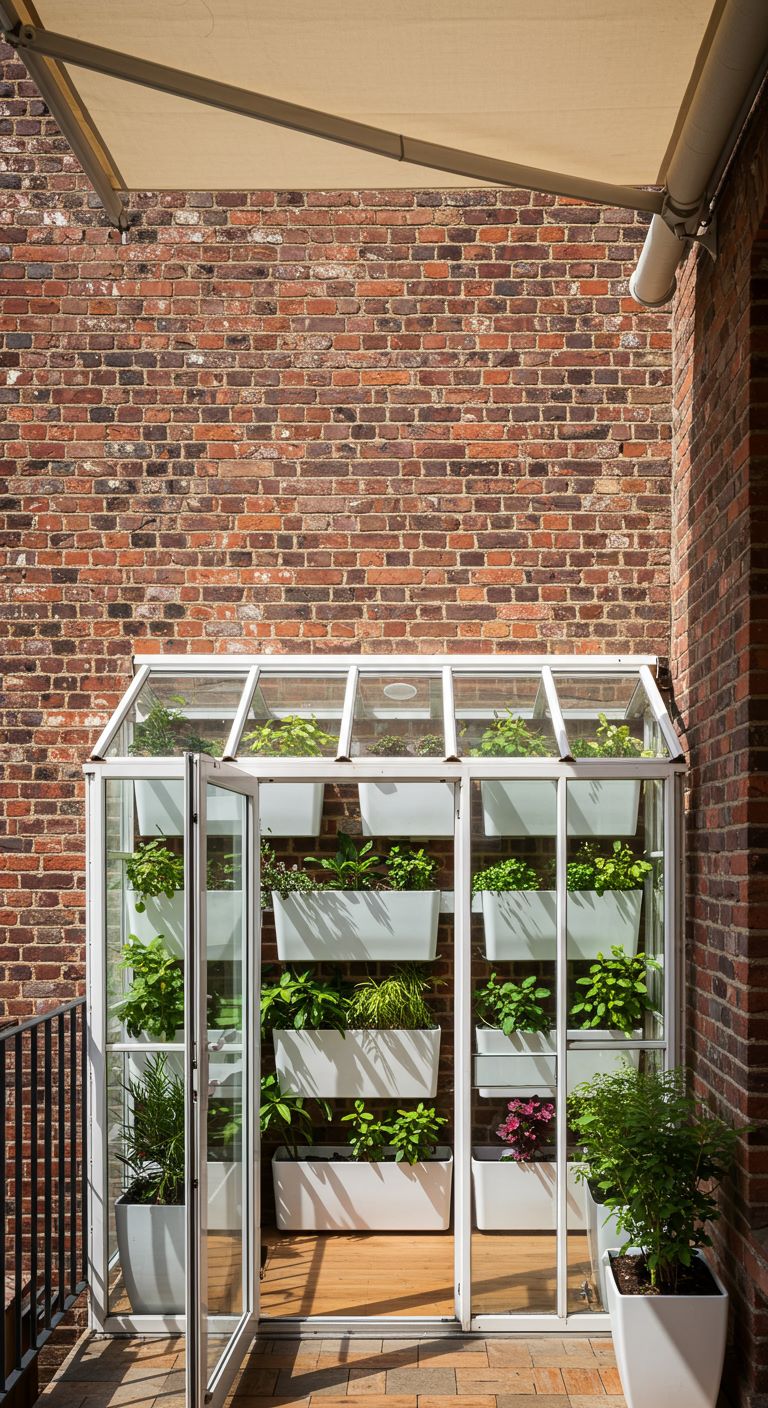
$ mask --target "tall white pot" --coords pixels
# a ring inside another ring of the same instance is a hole
[[[556,782],[552,780],[521,779],[509,781],[486,781],[481,784],[484,830],[487,836],[556,836]],[[614,779],[610,780],[578,779],[567,784],[568,813],[567,834],[573,836],[632,836],[636,833],[641,782],[637,780]]]
[[[115,1203],[115,1218],[118,1252],[124,1284],[133,1314],[182,1315],[185,1309],[185,1207],[130,1203],[122,1196]]]
[[[424,1030],[350,1030],[340,1032],[328,1029],[312,1030],[272,1030],[275,1061],[281,1091],[307,1097],[340,1098],[434,1098],[437,1088],[441,1032],[439,1028]]]
[[[176,957],[184,958],[184,892],[179,890],[170,898],[164,895],[146,898],[144,912],[137,911],[138,894],[130,890],[125,890],[126,916],[126,933],[135,935],[142,943],[149,943],[158,934],[164,936],[167,950]],[[239,955],[243,915],[243,895],[241,890],[206,891],[206,947],[208,961],[234,960]]]
[[[553,1097],[556,1090],[556,1040],[554,1032],[540,1033],[516,1032],[507,1037],[499,1028],[477,1026],[476,1033],[475,1081],[483,1098],[501,1098],[534,1094]],[[567,1035],[569,1046],[567,1053],[567,1080],[569,1093],[578,1085],[596,1075],[614,1071],[627,1062],[637,1068],[639,1061],[639,1049],[623,1049],[626,1039],[623,1033],[606,1029],[569,1029]],[[605,1043],[606,1050],[579,1049],[580,1041]],[[633,1034],[634,1039],[641,1039],[643,1033],[638,1029]]]
[[[556,1165],[554,1160],[538,1160],[524,1164],[502,1159],[503,1149],[478,1147],[473,1150],[471,1162],[476,1226],[481,1230],[532,1231],[553,1231],[556,1226]],[[567,1175],[567,1214],[569,1231],[583,1230],[586,1225],[584,1190],[576,1178],[576,1167],[569,1164]]]
[[[454,792],[452,784],[440,782],[404,783],[380,782],[376,783],[359,783],[358,788],[363,834],[369,836],[425,838],[437,838],[452,837],[454,833]]]
[[[479,908],[483,916],[486,956],[496,961],[539,960],[551,961],[556,956],[556,891],[485,891],[474,897],[473,909]],[[620,945],[631,955],[637,951],[643,891],[609,891],[600,896],[593,891],[570,891],[567,896],[568,958],[593,960],[599,952],[608,953],[612,945]]]
[[[285,1149],[277,1149],[272,1162],[277,1223],[280,1230],[351,1231],[406,1231],[429,1232],[447,1230],[450,1220],[452,1172],[453,1161],[450,1149],[440,1146],[432,1160],[411,1166],[391,1159],[377,1163],[351,1160],[348,1148],[322,1147],[300,1148],[298,1160],[291,1159]]]
[[[712,1295],[626,1295],[618,1290],[610,1260],[610,1252],[603,1255],[608,1306],[618,1367],[627,1408],[716,1408],[725,1351],[728,1314],[728,1295],[718,1277],[712,1272],[716,1293]],[[697,1260],[705,1261],[700,1252],[695,1252]]]
[[[278,956],[283,962],[365,960],[376,959],[391,961],[430,960],[435,957],[440,906],[440,891],[316,891],[295,893],[283,898],[273,893]]]
[[[268,837],[317,837],[321,828],[324,786],[320,783],[264,783],[260,789],[259,811],[261,832]],[[134,782],[138,831],[142,837],[183,835],[183,783],[177,780],[157,780],[141,779]],[[207,795],[207,825],[210,835],[238,835],[242,826],[243,804],[240,795],[218,788]]]

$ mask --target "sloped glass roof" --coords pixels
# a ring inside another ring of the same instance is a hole
[[[195,751],[229,759],[263,757],[387,758],[546,757],[568,760],[607,758],[679,760],[683,752],[655,679],[656,659],[648,656],[494,656],[414,657],[267,656],[263,657],[136,657],[134,678],[93,752],[94,758],[171,757]]]

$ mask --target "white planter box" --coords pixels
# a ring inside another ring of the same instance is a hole
[[[360,1098],[396,1097],[406,1099],[436,1096],[441,1032],[435,1028],[426,1030],[349,1030],[343,1033],[332,1030],[272,1030],[276,1067],[281,1090],[291,1094],[329,1098]]]
[[[358,787],[363,834],[367,836],[426,838],[454,837],[454,793],[452,783],[406,783],[382,782],[378,783],[360,783]]]
[[[606,1270],[603,1260],[605,1253],[610,1249],[620,1248],[625,1240],[624,1234],[619,1232],[616,1220],[616,1214],[610,1213],[606,1207],[596,1202],[588,1186],[584,1184],[587,1221],[587,1230],[592,1276],[593,1280],[598,1288],[603,1308],[608,1309],[606,1274]]]
[[[322,783],[264,783],[260,789],[260,829],[265,836],[318,836],[321,827],[324,787]],[[137,780],[134,784],[139,834],[144,837],[182,835],[184,830],[183,813],[183,783],[176,780]],[[211,835],[236,835],[242,831],[243,801],[240,795],[219,788],[207,794],[207,828]]]
[[[553,960],[556,952],[556,891],[483,891],[474,897],[473,908],[479,908],[483,915],[486,956],[494,960]],[[599,896],[593,891],[568,891],[567,902],[568,953],[570,959],[594,959],[599,952],[608,953],[612,945],[620,945],[632,955],[637,951],[643,890],[611,891]]]
[[[137,893],[126,889],[126,934],[133,934],[143,943],[149,943],[158,934],[163,935],[169,952],[179,958],[184,958],[184,892],[178,890],[171,899],[163,895],[147,899],[145,912],[137,912]],[[240,950],[244,915],[242,890],[224,890],[206,892],[206,937],[208,961],[234,961]]]
[[[553,1098],[556,1090],[556,1039],[554,1033],[534,1033],[516,1032],[507,1038],[500,1029],[480,1026],[475,1029],[476,1043],[475,1081],[483,1098],[499,1098],[536,1094]],[[595,1075],[613,1071],[626,1062],[638,1067],[640,1050],[623,1050],[624,1033],[607,1029],[568,1029],[568,1042],[578,1043],[579,1039],[605,1043],[619,1049],[602,1051],[578,1049],[578,1045],[572,1045],[567,1054],[568,1092]],[[639,1029],[633,1033],[634,1039],[641,1039],[643,1033]]]
[[[604,1252],[605,1279],[612,1332],[622,1387],[628,1408],[716,1408],[725,1350],[728,1313],[728,1295],[718,1277],[713,1277],[719,1293],[711,1296],[670,1296],[624,1295],[618,1290],[610,1263],[609,1252]],[[698,1251],[696,1259],[705,1260]]]
[[[413,892],[393,891],[317,891],[291,894],[284,899],[273,893],[278,956],[283,961],[363,961],[374,959],[393,961],[431,960],[435,957],[440,904],[440,891]]]
[[[481,1230],[534,1231],[554,1231],[556,1226],[556,1166],[553,1159],[524,1163],[502,1160],[503,1149],[475,1148],[471,1159],[475,1213],[475,1225]],[[576,1165],[569,1165],[567,1176],[567,1224],[570,1231],[584,1230],[586,1223],[584,1188],[575,1177]]]
[[[525,780],[482,782],[481,787],[485,834],[489,836],[556,836],[556,783],[552,780]],[[637,780],[598,780],[584,779],[568,783],[568,834],[572,836],[631,836],[636,833],[641,782]]]
[[[183,1314],[185,1310],[185,1206],[161,1206],[128,1203],[121,1197],[115,1204],[116,1235],[121,1272],[133,1314]]]
[[[379,1163],[358,1162],[350,1159],[348,1148],[319,1147],[301,1149],[299,1160],[292,1160],[283,1148],[277,1151],[272,1160],[277,1224],[280,1230],[353,1231],[443,1231],[449,1227],[451,1203],[452,1156],[448,1148],[438,1146],[436,1159],[412,1166],[391,1160]]]

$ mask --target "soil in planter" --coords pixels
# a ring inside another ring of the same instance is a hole
[[[658,1288],[651,1285],[650,1273],[643,1257],[639,1255],[611,1256],[611,1264],[620,1293],[627,1295],[656,1295],[665,1294]],[[690,1268],[681,1268],[678,1274],[676,1294],[688,1296],[708,1296],[721,1294],[706,1264],[696,1258]]]

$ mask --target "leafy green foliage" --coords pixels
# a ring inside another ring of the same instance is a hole
[[[184,1201],[185,1154],[185,1107],[183,1078],[168,1072],[163,1053],[148,1058],[142,1080],[127,1083],[131,1111],[121,1130],[122,1151],[117,1156],[133,1177],[128,1193],[132,1201],[180,1206]]]
[[[126,996],[115,1010],[130,1036],[136,1038],[144,1033],[157,1040],[173,1041],[176,1032],[184,1024],[184,979],[182,964],[168,952],[162,935],[158,935],[145,945],[134,935],[130,935],[123,949],[120,967],[132,971],[132,980]]]
[[[220,743],[202,738],[194,732],[191,723],[182,712],[186,701],[180,695],[170,702],[178,707],[170,708],[158,702],[152,705],[146,719],[134,725],[133,739],[127,751],[133,756],[172,756],[182,752],[204,753],[213,756],[220,756],[223,747]]]
[[[208,891],[231,891],[240,887],[240,859],[238,854],[230,853],[209,855],[207,859],[206,874],[206,887]]]
[[[530,974],[519,983],[511,979],[500,983],[493,972],[484,987],[475,990],[474,996],[477,1014],[483,1022],[490,1026],[500,1028],[506,1036],[518,1031],[536,1033],[550,1031],[553,1020],[541,1003],[552,995],[550,989],[542,985],[536,975]]]
[[[317,888],[316,884],[308,873],[295,865],[289,866],[284,861],[277,859],[273,847],[265,839],[261,843],[260,868],[261,892],[261,908],[268,908],[271,902],[271,893],[276,893],[285,899],[289,894],[297,892],[307,892]]]
[[[384,1158],[391,1131],[385,1119],[380,1119],[367,1109],[363,1101],[357,1098],[351,1112],[342,1117],[342,1123],[350,1123],[349,1138],[353,1158],[360,1161],[381,1162]]]
[[[539,877],[535,869],[525,861],[514,858],[507,858],[473,875],[472,892],[476,894],[486,890],[496,892],[534,890],[539,889],[540,883]]]
[[[635,856],[631,848],[620,840],[615,840],[608,856],[598,855],[594,843],[585,842],[580,848],[576,859],[567,864],[567,887],[569,891],[594,890],[599,896],[608,891],[628,891],[642,888],[646,877],[652,870],[651,863]]]
[[[262,1135],[279,1139],[284,1144],[292,1158],[297,1159],[299,1144],[311,1145],[314,1137],[314,1125],[307,1101],[304,1097],[281,1093],[277,1075],[273,1073],[262,1077],[261,1084],[260,1127]],[[315,1101],[327,1121],[331,1119],[331,1108],[325,1100],[319,1099]]]
[[[370,756],[393,757],[403,757],[412,755],[408,739],[401,735],[393,734],[386,734],[376,740],[369,750]]]
[[[643,750],[642,741],[631,734],[629,723],[619,724],[611,723],[603,711],[598,716],[598,724],[595,739],[576,737],[571,740],[571,751],[574,758],[623,757],[654,757],[653,750]]]
[[[405,1030],[422,1030],[431,1028],[435,1025],[433,1016],[423,999],[423,994],[430,990],[431,982],[418,967],[401,966],[390,975],[379,981],[371,977],[357,985],[348,1002],[347,1024],[350,1029]]]
[[[288,1029],[303,1030],[324,1028],[344,1032],[347,1026],[347,1002],[338,986],[318,980],[309,969],[297,975],[289,970],[282,973],[277,984],[263,986],[261,993],[261,1024],[263,1032],[273,1029]]]
[[[496,714],[494,720],[482,734],[477,748],[472,750],[472,756],[506,757],[522,757],[551,756],[553,749],[545,736],[540,732],[530,728],[526,722],[514,714],[510,709],[502,715]]]
[[[335,748],[337,739],[322,729],[314,715],[307,717],[289,715],[279,719],[268,720],[251,732],[243,736],[242,743],[254,754],[267,757],[309,757],[322,755]]]
[[[643,953],[630,957],[621,946],[612,945],[610,958],[598,953],[596,961],[591,964],[588,975],[577,979],[576,985],[585,989],[571,1008],[571,1017],[579,1027],[621,1030],[627,1038],[641,1025],[646,1012],[653,1010],[653,1004],[649,995],[646,980],[649,971],[660,971],[660,964],[652,957]]]
[[[570,1124],[582,1147],[584,1165],[576,1175],[597,1189],[607,1210],[616,1215],[617,1225],[625,1240],[622,1251],[632,1246],[640,1249],[648,1268],[652,1286],[667,1294],[675,1294],[680,1269],[691,1266],[693,1249],[712,1245],[705,1226],[719,1217],[715,1189],[732,1164],[739,1133],[717,1117],[699,1111],[686,1089],[683,1070],[642,1072],[630,1068],[614,1074],[597,1076],[574,1092],[568,1103]]]
[[[382,1162],[390,1150],[394,1151],[395,1162],[406,1162],[411,1165],[429,1160],[434,1154],[440,1130],[447,1122],[445,1118],[438,1115],[434,1107],[427,1107],[421,1102],[412,1110],[396,1109],[383,1119],[377,1117],[366,1108],[363,1100],[356,1100],[352,1111],[342,1117],[342,1122],[350,1124],[349,1138],[353,1159],[374,1162]]]
[[[434,888],[434,880],[438,865],[437,860],[429,856],[423,848],[414,848],[395,844],[390,849],[385,862],[389,888],[398,891],[425,891]]]
[[[326,888],[344,890],[369,890],[377,887],[382,878],[381,858],[373,852],[371,840],[365,841],[358,849],[351,836],[339,830],[337,837],[337,851],[335,856],[331,858],[305,857],[305,863],[318,865],[327,874]]]
[[[184,868],[183,857],[170,850],[166,844],[166,837],[140,843],[126,859],[126,876],[128,883],[139,897],[136,903],[137,912],[145,912],[147,899],[164,895],[171,900],[175,893],[184,887]]]
[[[417,743],[414,749],[414,755],[421,758],[428,757],[445,757],[445,741],[443,735],[433,734],[426,734]]]

